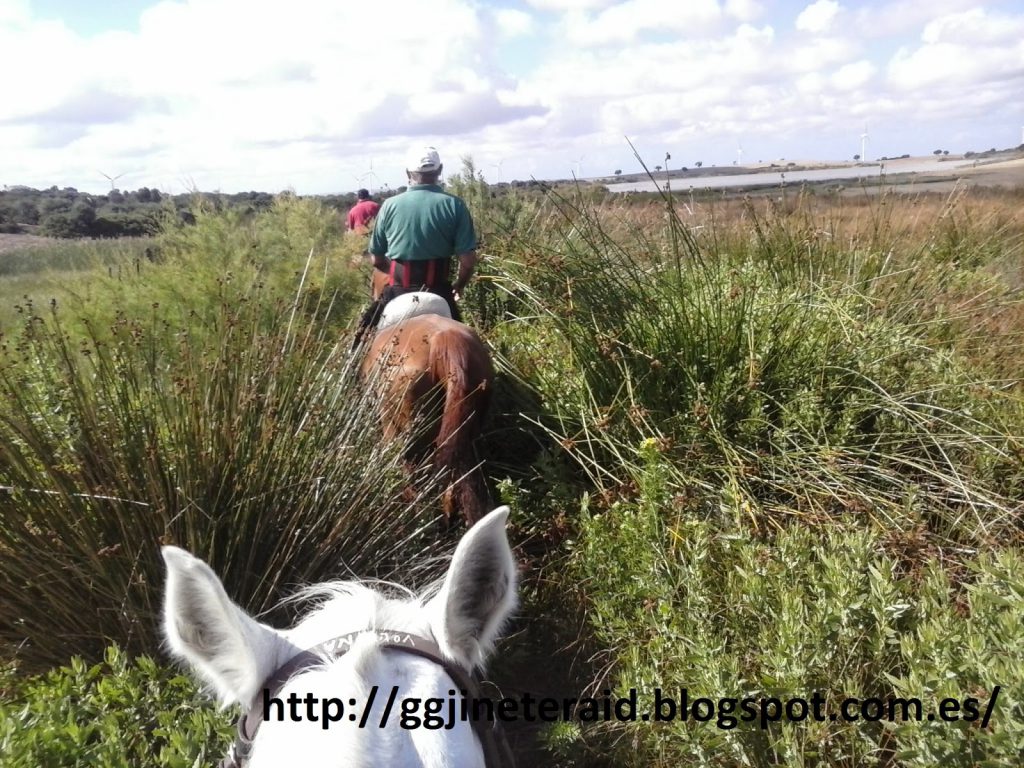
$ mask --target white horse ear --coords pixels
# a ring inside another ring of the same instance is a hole
[[[238,702],[248,706],[264,680],[277,666],[278,647],[282,640],[273,629],[257,622],[230,600],[220,580],[208,565],[184,550],[166,545],[161,551],[168,571],[164,603],[164,631],[168,646],[174,655],[188,662],[215,691],[222,705]]]
[[[503,506],[486,515],[469,530],[457,547],[440,591],[431,603],[435,610],[440,611],[440,626],[435,626],[435,636],[451,655],[469,668],[482,666],[505,622],[517,605],[516,586],[517,576],[513,556],[507,539],[505,527],[510,508]]]

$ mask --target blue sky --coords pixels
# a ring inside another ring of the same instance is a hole
[[[411,144],[434,144],[451,171],[469,154],[489,179],[585,177],[639,169],[626,136],[653,167],[671,152],[673,165],[732,164],[742,145],[744,162],[788,160],[847,160],[860,151],[860,134],[868,127],[868,158],[946,149],[954,153],[1020,144],[1024,112],[1024,0],[874,0],[870,2],[737,0],[389,0],[375,3],[311,0],[266,3],[249,0],[112,0],[0,0],[0,65],[8,76],[0,112],[0,184],[57,185],[98,192],[110,187],[104,173],[124,188],[256,190],[328,193],[403,183],[402,160]]]
[[[99,2],[85,2],[81,0],[33,0],[29,5],[33,16],[39,20],[58,20],[79,35],[90,36],[112,30],[137,31],[139,17],[145,9],[155,4],[152,0],[103,0]]]

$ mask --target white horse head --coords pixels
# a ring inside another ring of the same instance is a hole
[[[222,705],[265,706],[265,682],[306,651],[352,633],[363,633],[346,640],[348,652],[340,656],[325,652],[316,664],[305,664],[275,693],[266,718],[253,738],[250,766],[389,766],[397,768],[484,767],[484,751],[471,723],[459,721],[451,728],[402,727],[400,715],[420,702],[416,714],[423,717],[425,699],[450,700],[460,672],[481,668],[516,601],[516,569],[505,531],[509,509],[502,506],[478,521],[461,539],[439,590],[432,596],[389,596],[356,582],[336,582],[313,587],[303,593],[320,597],[320,604],[291,630],[278,630],[257,621],[230,600],[220,580],[205,563],[175,546],[162,549],[168,572],[164,609],[166,640],[174,655],[188,662],[215,691]],[[435,642],[452,673],[433,661],[406,652],[380,648],[378,634],[368,630],[408,633]],[[397,690],[390,718],[381,726],[386,699]]]

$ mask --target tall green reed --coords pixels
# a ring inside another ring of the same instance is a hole
[[[974,373],[952,349],[939,348],[894,305],[917,300],[931,279],[926,268],[916,280],[877,252],[845,252],[838,237],[826,237],[792,216],[767,220],[749,209],[745,236],[688,227],[669,198],[658,230],[625,221],[608,222],[602,211],[569,196],[553,197],[564,221],[505,261],[498,282],[521,303],[521,315],[538,317],[550,343],[539,365],[558,373],[538,380],[560,424],[557,435],[601,491],[611,492],[632,485],[639,466],[636,447],[646,438],[655,438],[673,460],[677,489],[730,487],[758,511],[748,522],[763,527],[784,516],[855,515],[895,526],[909,504],[943,538],[972,542],[1015,530],[1019,511],[1012,497],[1021,475],[1011,472],[1019,446],[1013,424],[1014,406],[1001,395],[999,384]]]
[[[5,342],[0,363],[0,570],[0,644],[28,670],[62,662],[73,654],[96,659],[110,640],[132,652],[157,650],[162,569],[158,546],[172,542],[206,558],[224,578],[234,598],[251,611],[268,611],[297,583],[354,575],[389,577],[431,550],[433,538],[423,532],[437,520],[432,477],[419,477],[416,494],[408,495],[401,444],[380,442],[379,408],[359,374],[338,321],[354,310],[343,280],[332,291],[329,256],[296,249],[311,242],[305,224],[320,222],[315,217],[252,224],[263,242],[288,225],[290,239],[270,264],[237,250],[234,256],[210,249],[218,239],[229,248],[240,224],[215,218],[180,237],[197,239],[188,246],[170,236],[165,259],[133,281],[99,286],[103,302],[31,310],[23,333]],[[212,282],[200,278],[219,259],[222,272]],[[291,618],[283,608],[270,614],[282,623]]]

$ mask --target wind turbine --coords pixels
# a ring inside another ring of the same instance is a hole
[[[498,176],[497,181],[500,182],[502,181],[502,173],[503,159],[496,163],[492,164],[492,167],[496,168]]]
[[[97,171],[110,182],[111,186],[111,191],[114,191],[116,189],[115,184],[116,180],[120,178],[126,174],[124,173],[119,174],[113,177],[101,171]]]
[[[742,162],[743,150],[742,145],[738,140],[737,145],[737,165],[742,167]]]
[[[868,132],[866,122],[865,123],[863,132],[860,137],[861,141],[861,151],[860,155],[861,159],[861,162],[867,162],[867,156],[866,151],[868,136]]]
[[[375,186],[380,187],[379,178],[373,170],[373,161],[371,157],[369,164],[369,168],[367,172],[359,176],[355,177],[361,185],[366,179],[371,178],[377,183]],[[374,185],[370,184],[370,191],[373,192]]]
[[[585,156],[583,153],[575,162],[576,169],[575,176],[577,179],[581,177],[581,163]]]

